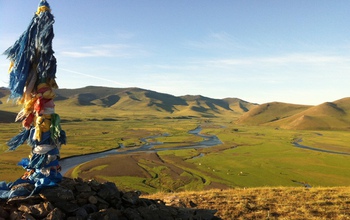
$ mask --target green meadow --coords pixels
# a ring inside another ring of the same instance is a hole
[[[115,155],[94,160],[80,165],[70,170],[66,175],[74,178],[79,177],[86,179],[94,178],[103,181],[111,181],[116,183],[119,188],[127,190],[139,190],[146,193],[153,193],[161,191],[170,192],[192,190],[203,190],[217,188],[224,189],[229,188],[290,186],[303,187],[306,183],[313,187],[328,186],[350,186],[350,173],[348,169],[350,165],[350,155],[341,155],[298,148],[293,145],[294,140],[302,140],[301,144],[311,147],[350,154],[350,133],[346,131],[310,130],[292,130],[278,129],[271,127],[238,125],[234,123],[234,118],[184,119],[151,116],[147,117],[136,117],[128,116],[105,118],[97,112],[92,120],[88,114],[80,118],[75,118],[67,113],[61,124],[67,134],[68,144],[62,146],[61,153],[62,158],[84,154],[92,153],[125,146],[120,151],[137,148],[146,143],[140,139],[153,136],[147,141],[164,143],[153,148],[160,148],[177,147],[177,150],[166,150],[155,153],[142,152],[123,155]],[[22,127],[17,123],[1,123],[0,128],[0,179],[6,181],[12,181],[18,178],[23,174],[24,170],[15,164],[23,157],[28,157],[31,149],[26,145],[20,146],[16,151],[8,152],[5,142],[19,132]],[[218,146],[196,149],[181,149],[181,147],[192,145],[200,142],[203,138],[187,133],[200,125],[203,129],[200,134],[215,135],[224,143]]]
[[[212,119],[203,121],[194,119],[153,119],[123,119],[112,121],[97,120],[93,121],[77,121],[63,122],[62,127],[67,133],[69,143],[61,148],[61,156],[65,157],[101,151],[116,148],[121,144],[125,145],[125,150],[139,147],[144,143],[139,139],[166,133],[169,135],[157,137],[151,140],[164,143],[154,148],[162,148],[178,146],[178,150],[159,151],[156,156],[160,159],[147,158],[149,153],[137,153],[138,160],[134,160],[134,168],[130,170],[130,174],[124,173],[120,174],[119,170],[126,156],[119,156],[120,159],[107,163],[108,159],[117,156],[112,156],[95,160],[74,168],[71,173],[72,177],[93,178],[115,182],[122,187],[137,189],[145,192],[194,190],[198,190],[217,187],[222,188],[270,186],[303,186],[302,182],[314,186],[348,186],[350,182],[350,174],[347,169],[350,165],[349,155],[339,155],[298,148],[293,145],[293,141],[302,139],[302,144],[322,149],[350,153],[349,145],[350,137],[349,131],[306,131],[275,129],[270,127],[254,126],[239,126],[221,119],[216,121]],[[16,134],[21,127],[17,124],[2,124],[1,129],[1,179],[9,181],[16,179],[23,173],[23,169],[15,164],[23,157],[27,157],[31,149],[27,145],[20,146],[15,152],[6,152],[5,141]],[[198,149],[181,149],[181,147],[200,142],[201,138],[187,133],[199,125],[203,126],[202,134],[215,135],[224,143],[217,146]],[[139,174],[138,169],[143,170],[143,175]],[[90,173],[98,173],[92,177]]]

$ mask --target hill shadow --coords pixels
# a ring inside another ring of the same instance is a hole
[[[10,123],[15,122],[15,121],[17,114],[18,113],[9,112],[0,110],[0,122],[3,123]]]
[[[94,100],[98,98],[97,97],[95,94],[91,93],[81,93],[83,94],[78,94],[78,103],[81,105],[96,105],[92,103],[90,102]]]
[[[117,103],[120,99],[120,96],[116,95],[111,95],[109,96],[108,96],[104,98],[101,99],[102,102],[105,107],[110,107]]]
[[[171,95],[158,93],[147,91],[146,93],[145,91],[145,96],[151,99],[150,104],[149,102],[148,106],[152,106],[154,105],[168,112],[173,113],[176,105],[188,106],[187,101],[179,97],[176,97]],[[157,100],[161,102],[162,103],[158,103]]]

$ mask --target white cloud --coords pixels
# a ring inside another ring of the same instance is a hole
[[[130,57],[134,54],[135,54],[138,49],[126,44],[104,44],[100,45],[86,46],[75,48],[71,50],[65,50],[58,52],[64,56],[66,56],[75,58],[96,57]]]
[[[238,41],[235,37],[224,31],[220,32],[211,33],[204,37],[203,39],[194,41],[189,41],[185,44],[188,46],[194,48],[206,50],[227,50],[236,49],[245,50],[251,48],[244,45]]]
[[[93,75],[80,72],[76,71],[63,68],[59,68],[59,70],[63,70],[62,71],[71,73],[82,76],[95,79],[102,81],[108,82],[113,84],[114,86],[118,86],[129,87],[129,86],[123,83],[118,82],[110,79],[104,78],[106,77],[101,77]]]
[[[318,64],[347,63],[350,61],[350,57],[340,56],[323,55],[313,54],[288,54],[279,56],[261,57],[242,58],[234,59],[236,58],[230,59],[213,59],[205,62],[216,66],[225,65],[229,66],[242,65],[265,64],[278,65],[285,65],[298,63],[299,64]]]

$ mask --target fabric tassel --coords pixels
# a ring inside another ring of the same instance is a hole
[[[65,140],[67,140],[65,131],[63,130],[61,130],[59,139],[58,139],[60,143],[60,144],[64,144],[64,145],[68,142]]]
[[[30,126],[32,127],[28,130],[30,130],[29,137],[27,141],[27,145],[33,148],[35,147],[36,143],[35,139],[34,141],[35,128],[34,126]]]
[[[51,117],[51,124],[50,128],[51,138],[52,140],[56,140],[59,139],[61,133],[60,118],[58,114],[52,114]]]
[[[34,114],[32,113],[30,114],[23,120],[22,125],[24,128],[29,129],[31,126],[34,120]]]
[[[29,159],[27,158],[23,158],[20,162],[19,161],[17,165],[21,166],[26,169],[28,168],[29,163]]]
[[[22,96],[24,87],[26,83],[31,67],[32,62],[31,61],[35,56],[35,51],[34,44],[30,42],[32,42],[37,31],[36,15],[31,21],[31,22],[27,29],[15,43],[12,47],[8,48],[4,53],[13,63],[10,73],[10,85],[9,85],[11,92],[10,99],[18,99]]]
[[[41,139],[41,141],[37,141],[36,144],[37,145],[49,144],[51,145],[52,143],[50,131],[46,131],[48,132],[42,132]]]
[[[16,118],[15,121],[21,121],[31,113],[34,111],[34,103],[36,102],[37,98],[33,98],[27,101],[25,101],[23,109],[18,113]]]
[[[39,97],[34,104],[34,109],[36,113],[37,111],[38,115],[39,113],[40,115],[43,110],[43,100],[42,102],[43,98],[41,97]]]
[[[4,53],[11,62],[10,69],[10,86],[11,94],[9,98],[17,100],[22,97],[27,81],[30,82],[34,81],[45,82],[51,79],[55,79],[56,69],[57,68],[56,61],[52,47],[52,41],[54,36],[53,29],[54,17],[47,8],[49,7],[45,0],[40,3],[44,9],[38,10],[32,19],[28,27],[13,46],[9,47]],[[31,72],[34,67],[37,74],[31,73]],[[30,83],[31,88],[34,83]],[[25,91],[29,93],[33,91]]]
[[[30,130],[24,129],[23,128],[22,132],[21,132],[17,135],[7,142],[8,147],[9,145],[9,150],[12,151],[16,149],[21,145],[27,140],[29,136]]]
[[[32,169],[35,168],[33,169],[38,169],[44,167],[44,163],[45,165],[47,160],[48,155],[46,154],[41,155],[37,154],[34,154],[30,160],[29,165],[28,163],[28,168]]]
[[[41,126],[40,126],[44,121],[45,120],[44,117],[40,116],[39,116],[34,119],[35,123],[35,130],[34,137],[33,139],[37,141],[41,141],[41,137],[42,133]]]

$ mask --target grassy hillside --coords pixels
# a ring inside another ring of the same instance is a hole
[[[179,118],[226,118],[239,125],[257,125],[272,126],[277,128],[303,130],[350,130],[350,98],[345,98],[332,102],[328,102],[315,106],[293,104],[277,102],[267,103],[259,105],[236,98],[214,99],[197,95],[189,95],[177,97],[172,95],[138,88],[114,88],[91,86],[77,89],[58,89],[55,101],[56,105],[56,111],[61,115],[64,120],[119,120],[122,118],[134,117]],[[13,101],[7,102],[9,91],[0,87],[0,111],[4,112],[0,118],[0,122],[9,122],[10,118],[13,118],[13,113],[17,113],[21,107],[15,105]]]
[[[350,98],[340,100],[333,102],[327,102],[320,105],[315,106],[311,107],[288,118],[283,119],[277,122],[271,123],[269,125],[276,126],[280,126],[281,128],[292,129],[305,129],[328,130],[346,130],[350,129],[350,106],[349,108]]]
[[[192,191],[168,194],[166,193],[160,193],[144,196],[143,197],[160,200],[164,201],[167,205],[171,205],[183,207],[192,207],[198,209],[202,209],[217,210],[216,216],[222,219],[308,219],[312,220],[321,219],[350,219],[350,187],[314,188],[309,189],[289,187],[263,187],[261,188],[244,188],[224,190]]]
[[[66,120],[74,120],[74,118],[82,119],[87,118],[101,120],[132,116],[136,116],[140,117],[149,116],[177,118],[183,118],[194,117],[199,118],[203,117],[207,118],[218,117],[230,117],[233,121],[243,113],[249,111],[255,104],[244,101],[237,98],[216,99],[200,96],[194,96],[190,95],[178,97],[168,94],[160,93],[153,91],[137,88],[114,88],[89,86],[77,89],[60,89],[56,90],[57,97],[55,98],[56,110]],[[12,103],[6,103],[9,95],[9,91],[3,88],[0,91],[0,109],[4,111],[14,112],[18,112],[20,108]]]
[[[350,130],[350,98],[344,98],[333,102],[328,102],[315,106],[296,105],[284,103],[268,103],[256,106],[245,113],[236,121],[237,124],[252,125],[263,125],[286,129],[303,130]]]
[[[307,109],[311,107],[310,106],[304,105],[297,105],[293,104],[276,102],[271,102],[273,103],[267,103],[255,106],[248,111],[239,118],[236,123],[238,124],[255,125],[262,125],[271,122],[286,118],[294,115],[295,114]]]

